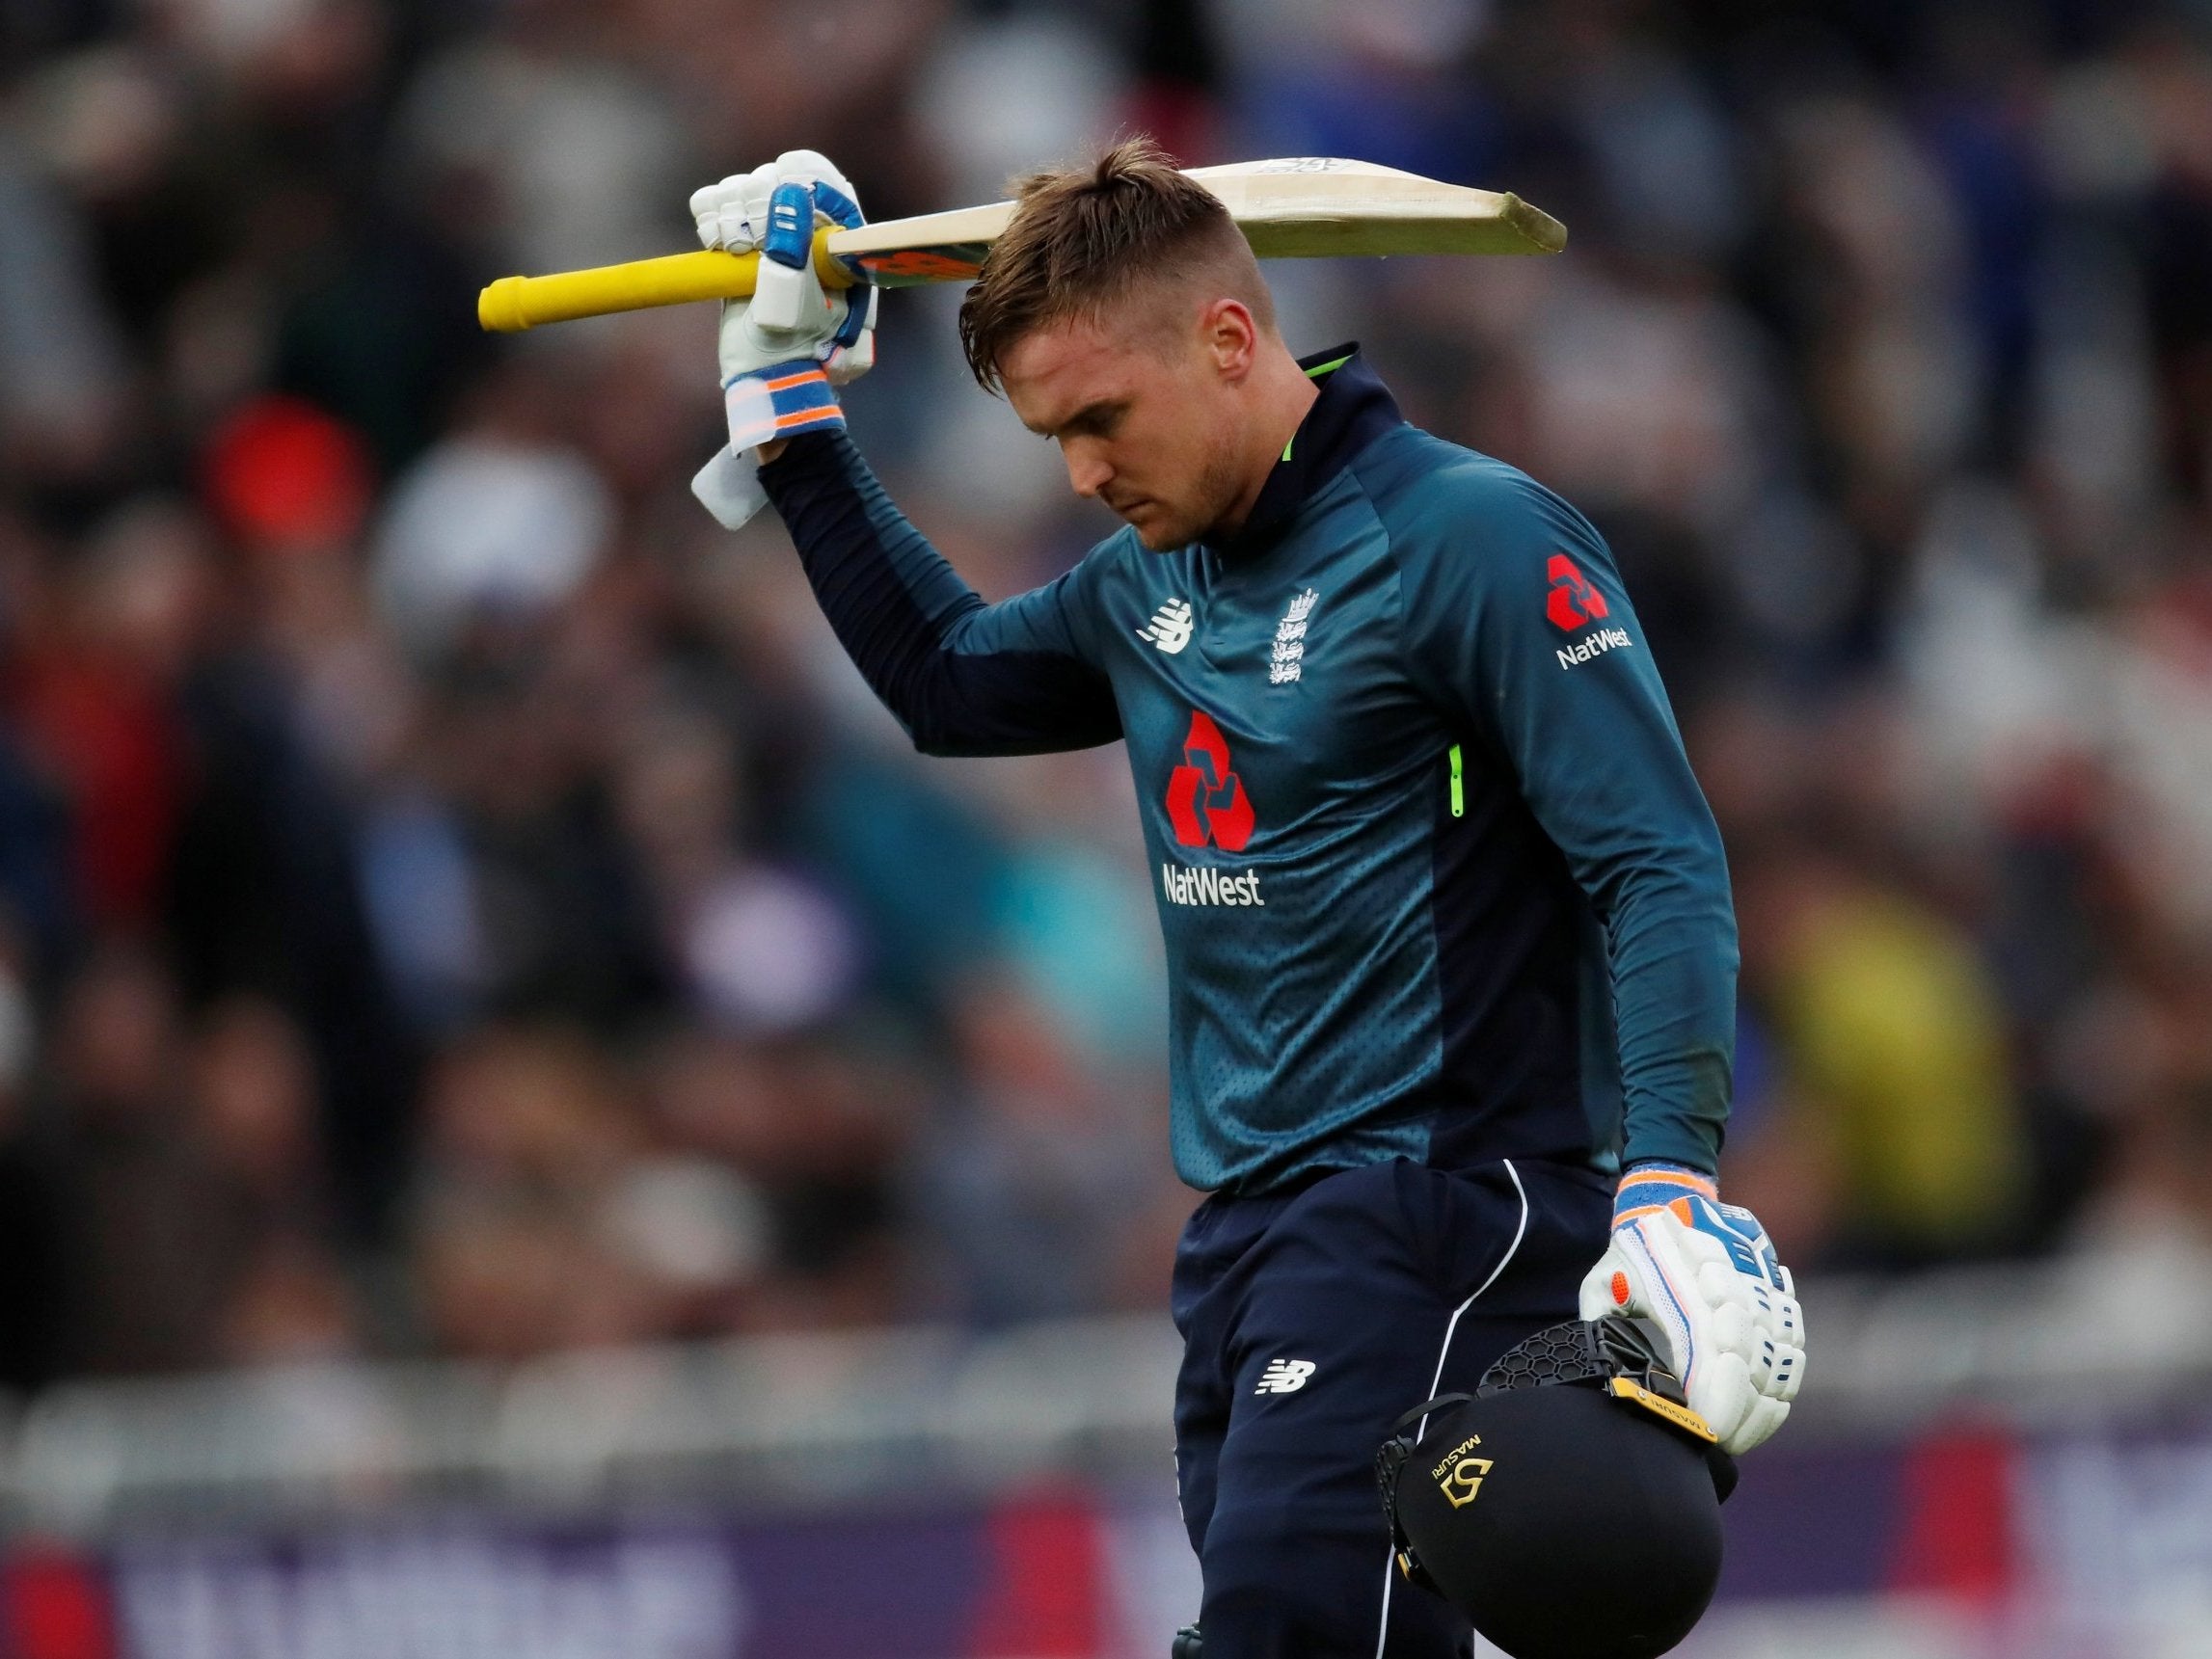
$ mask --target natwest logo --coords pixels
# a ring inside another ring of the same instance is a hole
[[[1204,712],[1194,710],[1184,744],[1185,763],[1173,768],[1165,801],[1178,844],[1202,847],[1210,843],[1229,852],[1244,850],[1254,826],[1254,813],[1238,776],[1232,769],[1228,746],[1215,723]]]
[[[1551,585],[1546,607],[1547,619],[1563,631],[1574,631],[1608,615],[1608,606],[1603,595],[1586,578],[1564,552],[1551,554],[1546,573]]]

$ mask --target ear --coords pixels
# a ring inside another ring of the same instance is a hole
[[[1200,339],[1217,371],[1229,383],[1241,382],[1251,371],[1256,356],[1259,329],[1250,309],[1242,301],[1224,296],[1209,303],[1200,316]]]

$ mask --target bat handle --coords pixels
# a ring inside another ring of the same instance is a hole
[[[701,301],[748,298],[754,293],[760,254],[701,251],[607,266],[536,277],[505,277],[482,288],[478,302],[478,321],[487,332],[515,333],[545,323]],[[857,280],[826,251],[830,230],[825,227],[815,233],[813,247],[814,267],[827,288],[852,287]]]

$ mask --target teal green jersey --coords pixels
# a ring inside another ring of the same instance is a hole
[[[1729,1096],[1737,945],[1722,849],[1611,554],[1582,515],[1521,471],[1407,425],[1378,380],[1347,349],[1313,360],[1321,392],[1235,537],[1158,553],[1119,532],[1058,581],[997,604],[985,604],[895,508],[843,433],[798,439],[762,474],[833,626],[870,682],[927,753],[1018,754],[1125,739],[1169,964],[1173,1155],[1193,1187],[1251,1191],[1393,1156],[1454,1165],[1509,1155],[1615,1167],[1622,1154],[1713,1168]]]

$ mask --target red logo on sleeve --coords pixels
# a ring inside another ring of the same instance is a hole
[[[1228,746],[1217,726],[1205,713],[1194,710],[1184,744],[1185,763],[1173,768],[1165,802],[1178,844],[1202,847],[1210,843],[1230,853],[1246,848],[1255,822],[1254,809],[1232,765]]]
[[[1607,616],[1608,606],[1602,593],[1593,586],[1566,554],[1561,552],[1551,555],[1547,573],[1551,585],[1546,607],[1547,619],[1563,631],[1575,631]]]

